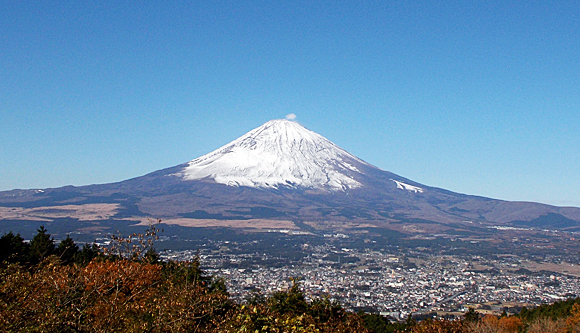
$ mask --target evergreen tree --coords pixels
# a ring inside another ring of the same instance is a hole
[[[388,318],[385,317],[378,314],[372,314],[361,312],[359,312],[359,316],[364,320],[365,327],[373,332],[378,333],[389,333],[404,332],[407,328],[411,328],[416,325],[416,321],[412,320],[412,315],[410,318],[408,317],[406,322],[390,322]]]
[[[410,328],[416,326],[417,321],[413,318],[412,314],[409,314],[405,321],[405,323],[406,327]]]
[[[472,307],[469,307],[468,313],[467,311],[464,316],[466,322],[470,322],[474,323],[479,321],[480,320],[479,315]]]
[[[72,264],[75,260],[75,258],[78,254],[79,250],[78,246],[74,243],[73,239],[67,234],[67,238],[60,242],[60,243],[56,249],[56,253],[61,260],[64,265]]]
[[[8,233],[3,235],[0,239],[0,263],[5,261],[9,263],[25,263],[29,253],[29,246],[19,234],[14,235],[11,231]]]
[[[54,254],[55,248],[54,241],[51,236],[43,226],[36,230],[39,231],[30,242],[30,262],[33,264],[37,263],[41,261],[45,258],[53,254]]]
[[[273,293],[268,302],[270,309],[281,314],[290,313],[296,314],[305,312],[308,306],[303,293],[297,280],[293,280],[293,284],[291,288],[286,291],[280,291]]]
[[[92,259],[97,257],[101,254],[100,253],[98,245],[93,243],[94,244],[88,245],[90,244],[85,244],[81,250],[77,252],[77,253],[74,259],[75,263],[84,265],[89,263]]]
[[[530,313],[528,309],[524,306],[520,311],[519,316],[525,320],[530,320]]]

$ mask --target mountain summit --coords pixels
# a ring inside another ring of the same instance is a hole
[[[244,186],[258,188],[302,188],[332,191],[347,191],[351,189],[361,187],[361,183],[355,179],[360,177],[360,166],[374,167],[342,149],[322,136],[305,128],[296,122],[287,120],[272,120],[257,128],[228,144],[210,153],[193,160],[178,174],[186,180],[211,179],[218,183],[230,186]]]

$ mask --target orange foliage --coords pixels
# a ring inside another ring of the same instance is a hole
[[[571,312],[571,316],[567,319],[566,324],[568,333],[569,332],[580,332],[580,304],[574,304],[572,309]]]
[[[499,318],[493,315],[487,315],[482,318],[481,322],[485,325],[496,328],[499,327]]]
[[[533,320],[529,325],[527,329],[527,333],[536,333],[559,332],[567,332],[566,327],[566,322],[564,319],[560,318],[554,320],[546,317],[540,317]]]
[[[523,322],[520,318],[511,316],[512,317],[503,317],[499,318],[493,315],[486,315],[480,322],[471,324],[470,327],[470,331],[476,333],[484,333],[488,332],[501,333],[518,333],[523,326]]]
[[[248,306],[240,306],[230,301],[227,294],[205,285],[209,280],[201,276],[199,262],[185,263],[152,263],[122,259],[118,255],[116,260],[95,259],[85,266],[73,265],[62,265],[56,257],[50,257],[35,267],[23,267],[16,264],[8,265],[0,270],[0,332],[211,332],[368,332],[360,316],[345,311],[329,302],[307,303],[297,288],[279,293],[278,303],[266,302]],[[514,333],[523,331],[524,325],[519,317],[498,317],[488,314],[478,322],[439,320],[425,320],[406,330],[413,333],[460,333],[464,332],[481,333]],[[529,332],[580,332],[580,305],[575,304],[564,328],[564,320],[532,323]],[[272,307],[273,303],[280,305],[279,309]]]
[[[459,333],[466,332],[464,324],[460,321],[438,320],[432,320],[428,319],[420,322],[414,327],[412,329],[411,333]]]
[[[203,324],[206,332],[217,325],[215,319],[211,315],[216,311],[222,311],[227,301],[227,294],[212,292],[196,283],[172,283],[163,278],[162,265],[137,262],[127,260],[105,261],[94,260],[85,267],[75,265],[63,266],[54,258],[43,263],[32,272],[15,264],[0,272],[0,332],[140,332],[144,331],[161,332],[182,332],[191,331]]]
[[[499,327],[502,331],[507,333],[518,332],[523,325],[523,321],[520,318],[511,316],[509,317],[504,317],[500,318],[498,325]]]

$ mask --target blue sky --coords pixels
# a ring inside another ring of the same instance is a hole
[[[269,120],[295,113],[300,123],[370,163],[426,185],[499,199],[543,202],[560,205],[580,205],[580,1],[206,1],[136,2],[119,1],[5,1],[0,4],[0,190],[55,187],[120,181],[194,159],[217,148]]]

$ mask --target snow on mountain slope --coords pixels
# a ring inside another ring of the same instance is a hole
[[[391,179],[392,181],[396,183],[398,189],[406,190],[411,192],[418,193],[423,193],[423,189],[419,187],[407,184],[403,182]]]
[[[344,191],[362,186],[354,177],[360,172],[357,166],[375,167],[357,158],[320,135],[305,128],[294,121],[284,120],[272,120],[224,146],[210,153],[193,160],[177,175],[187,180],[210,178],[219,183],[231,186],[243,186],[263,188],[298,187],[320,189],[330,191]]]

